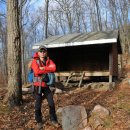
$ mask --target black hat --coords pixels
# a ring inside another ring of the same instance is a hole
[[[41,45],[40,47],[39,45],[38,51],[42,49],[46,50],[47,52],[47,48],[43,45]]]

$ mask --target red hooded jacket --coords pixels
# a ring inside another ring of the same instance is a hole
[[[51,72],[55,72],[56,70],[56,66],[54,62],[50,59],[49,58],[48,56],[46,62],[46,67],[41,61],[41,65],[38,64],[37,61],[39,58],[38,53],[36,52],[33,57],[34,59],[32,61],[31,68],[33,69],[34,73],[34,77],[39,77],[43,74],[45,74]],[[43,82],[34,82],[34,86],[36,86],[47,87],[46,83],[42,81]],[[41,70],[40,67],[44,67],[44,70]]]

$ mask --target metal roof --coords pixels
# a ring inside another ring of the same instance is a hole
[[[114,43],[118,43],[119,45],[118,44],[118,49],[121,50],[121,46],[120,43],[118,30],[114,30],[112,31],[107,31],[109,32],[102,31],[98,32],[84,33],[76,33],[64,35],[52,36],[48,38],[41,42],[37,43],[34,45],[33,45],[32,49],[37,49],[40,45],[44,45],[48,48],[55,48],[62,47],[73,46],[86,45],[99,44]]]

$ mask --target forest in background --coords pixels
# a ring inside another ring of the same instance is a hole
[[[129,54],[129,39],[130,31],[129,27],[130,21],[130,1],[128,0],[71,0],[46,0],[42,2],[38,0],[39,4],[39,8],[35,6],[36,2],[32,2],[31,0],[17,0],[18,4],[18,10],[16,7],[16,13],[18,16],[15,21],[8,21],[9,26],[14,22],[15,23],[18,19],[18,24],[20,36],[20,44],[22,73],[22,84],[26,83],[26,78],[25,63],[27,59],[31,57],[31,46],[36,43],[41,41],[51,36],[57,35],[61,35],[75,33],[85,33],[101,31],[107,31],[112,30],[119,29],[121,36],[122,45],[123,53],[123,61],[124,65],[127,63]],[[10,6],[10,0],[6,1],[7,0],[0,0],[0,7],[2,7],[0,11],[0,49],[0,71],[2,80],[7,83],[8,68],[7,66],[9,62],[7,58],[7,45],[9,50],[13,46],[8,46],[7,41],[7,31],[8,29],[7,24],[7,19],[11,12],[7,12],[7,2]],[[4,9],[5,11],[1,10]]]

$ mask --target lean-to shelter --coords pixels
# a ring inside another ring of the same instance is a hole
[[[121,47],[119,31],[117,30],[112,30],[114,31],[102,32],[80,33],[69,34],[60,36],[52,36],[37,44],[33,45],[32,49],[36,49],[41,45],[45,45],[48,49],[49,56],[53,59],[57,66],[57,70],[56,74],[58,77],[65,76],[69,79],[69,77],[71,77],[75,74],[79,73],[81,77],[81,83],[84,77],[93,76],[107,76],[109,80],[109,82],[113,82],[113,77],[118,77],[119,64],[120,65],[121,65],[121,61],[119,59],[119,55],[123,54],[122,53],[122,49]]]

